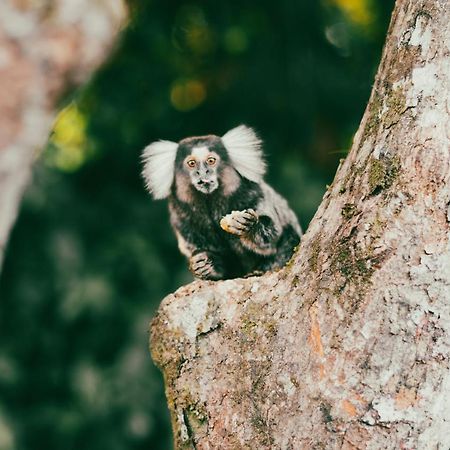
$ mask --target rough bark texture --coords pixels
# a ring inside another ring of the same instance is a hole
[[[340,168],[292,261],[283,270],[257,278],[219,282],[194,282],[164,299],[151,328],[151,354],[164,373],[168,403],[171,410],[176,448],[206,449],[446,449],[450,449],[450,245],[449,241],[450,203],[450,3],[444,0],[397,0],[383,56],[370,101],[348,157]]]
[[[38,150],[45,145],[55,113],[56,103],[61,93],[85,80],[107,55],[125,16],[123,0],[39,0],[1,0],[0,5],[0,269],[9,232],[14,222],[23,191],[30,177],[32,164]]]

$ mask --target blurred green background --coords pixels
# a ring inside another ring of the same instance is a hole
[[[192,280],[169,227],[165,201],[154,202],[144,190],[140,174],[140,151],[151,141],[162,138],[176,141],[186,136],[210,133],[221,135],[241,122],[255,127],[265,141],[265,150],[269,164],[268,181],[288,199],[306,228],[339,162],[350,146],[369,95],[394,0],[214,1],[142,1],[130,0],[130,20],[109,60],[88,85],[64,98],[53,133],[34,170],[33,181],[23,200],[20,216],[12,234],[0,283],[0,450],[133,449],[171,449],[170,427],[160,373],[152,364],[147,347],[148,323],[163,296]]]

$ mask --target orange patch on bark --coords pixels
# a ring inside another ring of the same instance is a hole
[[[317,317],[317,312],[315,308],[311,308],[310,312],[311,324],[311,329],[309,339],[309,341],[312,347],[312,350],[320,356],[324,355],[322,343],[321,338],[320,326]]]
[[[321,364],[323,363],[319,364],[319,378],[322,379],[325,377],[325,368],[323,364]]]
[[[401,410],[404,409],[408,408],[415,405],[417,401],[416,393],[414,390],[410,389],[403,388],[402,387],[395,397],[395,402],[396,408]]]
[[[356,408],[351,402],[347,400],[343,400],[341,404],[343,410],[351,417],[355,417],[357,413],[357,409]]]
[[[361,395],[357,393],[355,393],[354,392],[353,397],[357,402],[365,405],[366,404],[367,404],[366,400]]]
[[[352,449],[358,450],[362,450],[367,448],[367,444],[370,438],[370,434],[366,428],[357,423],[353,422],[348,423],[349,426],[345,432],[344,441],[342,445],[341,450],[348,450]]]

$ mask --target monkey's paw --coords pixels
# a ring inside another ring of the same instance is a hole
[[[248,233],[254,225],[258,220],[258,216],[256,212],[252,209],[248,209],[241,211],[233,211],[229,214],[225,216],[221,219],[220,224],[221,228],[227,232],[238,236],[242,236]]]
[[[189,259],[189,269],[193,274],[197,278],[208,280],[217,280],[223,277],[222,271],[219,266],[214,264],[212,259],[210,255],[206,252],[201,252],[196,254]]]

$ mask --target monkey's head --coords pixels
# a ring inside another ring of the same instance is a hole
[[[187,138],[179,142],[175,162],[175,181],[179,192],[182,185],[182,189],[187,189],[187,185],[191,186],[195,189],[204,194],[209,194],[215,191],[219,187],[221,175],[229,163],[228,156],[220,138],[212,135],[210,136]]]
[[[251,128],[241,125],[231,130],[221,137],[211,135],[186,138],[177,143],[166,141],[156,141],[145,148],[142,156],[144,164],[143,175],[148,189],[156,200],[168,197],[174,185],[176,194],[182,201],[189,201],[191,189],[207,196],[220,188],[224,195],[230,195],[239,187],[241,176],[257,183],[261,181],[265,172],[265,163],[263,159],[261,148],[261,141]]]

